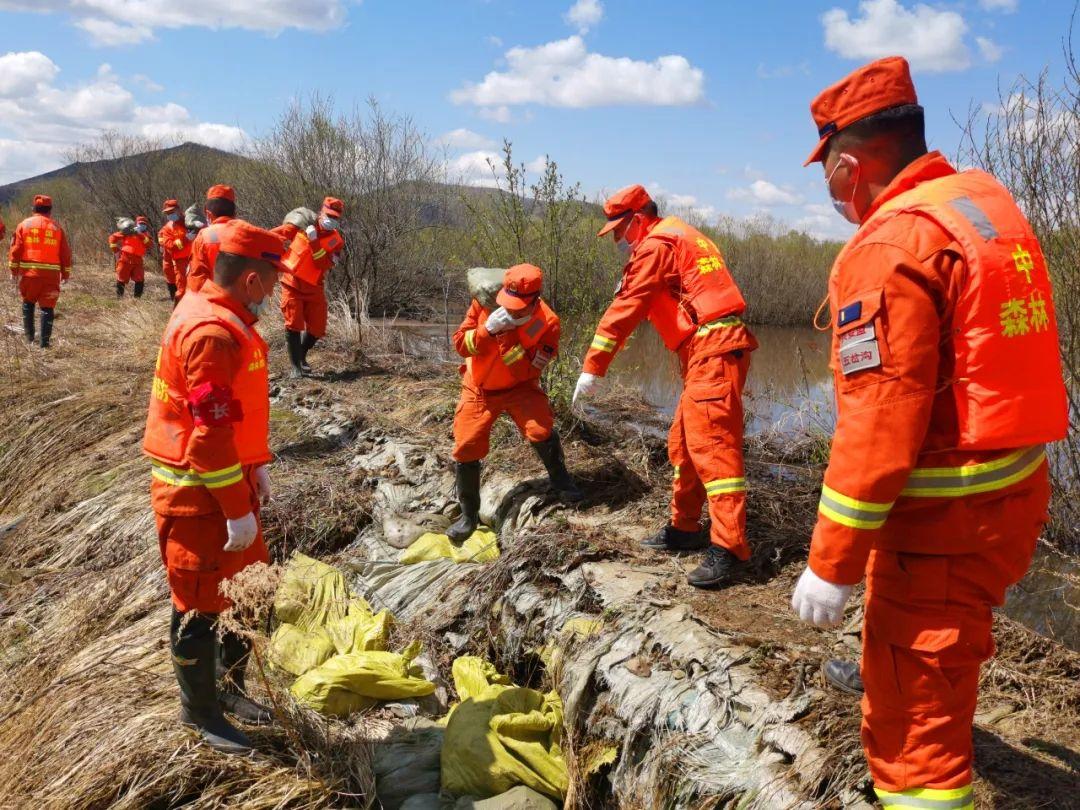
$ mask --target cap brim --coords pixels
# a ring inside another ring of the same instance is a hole
[[[521,310],[525,309],[535,301],[535,297],[528,299],[512,295],[504,288],[499,291],[496,297],[496,303],[500,306],[508,310]]]
[[[804,167],[816,162],[822,162],[831,134],[822,138],[804,163]]]
[[[608,221],[597,233],[597,237],[602,237],[613,230],[632,215],[632,212],[628,212],[614,219]]]
[[[321,210],[321,213],[332,218],[337,219],[341,217],[340,213],[333,209],[325,208]]]

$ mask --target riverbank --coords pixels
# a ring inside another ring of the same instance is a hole
[[[797,622],[786,606],[813,519],[821,466],[810,445],[756,441],[749,446],[750,534],[755,550],[753,577],[721,593],[694,591],[683,580],[694,561],[643,553],[637,542],[663,519],[670,474],[663,449],[663,420],[636,398],[611,389],[583,419],[561,414],[569,464],[588,486],[591,498],[577,511],[551,507],[540,488],[527,511],[536,518],[510,527],[501,559],[414,597],[400,633],[422,637],[444,680],[448,661],[462,650],[486,656],[530,682],[558,688],[568,706],[571,773],[592,743],[622,742],[620,760],[581,783],[574,805],[645,807],[675,784],[704,796],[741,798],[746,807],[775,807],[768,795],[727,780],[709,795],[709,781],[679,754],[703,750],[699,734],[753,728],[745,716],[723,712],[739,702],[722,675],[731,673],[753,699],[783,709],[759,720],[778,735],[749,738],[750,775],[774,774],[789,795],[814,807],[855,806],[866,795],[855,702],[820,688],[816,667],[827,655],[855,655],[858,614],[838,633],[820,633]],[[167,595],[147,506],[145,465],[138,452],[154,354],[168,308],[152,285],[149,299],[119,303],[94,296],[95,281],[75,280],[61,301],[55,350],[44,356],[4,329],[0,350],[16,360],[0,373],[0,478],[7,482],[0,496],[0,662],[0,734],[7,744],[0,761],[0,807],[173,806],[314,807],[367,805],[376,782],[373,756],[401,719],[380,711],[330,723],[305,711],[286,710],[281,728],[254,733],[262,754],[253,760],[227,760],[207,752],[175,723],[176,697],[166,649]],[[451,367],[403,355],[390,335],[369,329],[359,356],[351,324],[336,319],[332,335],[311,357],[321,376],[294,383],[283,379],[282,336],[275,317],[270,324],[276,495],[265,522],[275,560],[303,550],[352,572],[356,583],[387,600],[402,588],[381,588],[363,573],[381,536],[375,485],[381,480],[418,490],[436,506],[451,499],[445,456],[458,383]],[[1080,724],[1080,657],[1004,618],[997,619],[999,656],[985,671],[977,739],[979,800],[996,807],[1067,806],[1073,797]],[[654,701],[635,724],[615,687],[629,670],[639,689],[691,683],[703,725],[669,728]],[[559,623],[565,610],[601,618],[607,630],[572,653],[570,672],[549,672],[531,653]],[[499,424],[485,475],[489,493],[537,476],[542,469],[508,424]],[[695,629],[690,650],[655,628],[673,610],[680,626]],[[632,766],[642,749],[663,749],[674,756],[636,774]],[[18,326],[16,306],[7,298],[0,307],[4,326]],[[268,685],[281,707],[289,701],[272,672]],[[626,655],[600,662],[618,640]],[[570,684],[578,683],[590,700],[576,702]],[[376,464],[375,446],[397,448]]]

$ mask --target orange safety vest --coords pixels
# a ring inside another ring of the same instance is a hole
[[[121,241],[120,252],[140,257],[146,254],[147,244],[142,234],[132,234],[130,235],[124,235]]]
[[[477,388],[489,391],[500,391],[538,379],[544,369],[533,364],[530,353],[539,343],[541,338],[560,322],[558,316],[542,299],[538,304],[532,318],[525,324],[505,334],[512,335],[518,340],[506,351],[498,350],[468,357],[465,364],[467,376]],[[527,380],[523,380],[513,374],[511,368],[517,363],[527,363],[532,371]],[[491,312],[481,308],[479,323],[483,323]],[[547,354],[553,354],[557,347],[551,345]],[[466,343],[471,339],[467,336]]]
[[[648,318],[669,350],[675,351],[701,326],[721,318],[741,314],[745,309],[745,302],[718,248],[712,240],[677,217],[670,216],[661,220],[643,241],[642,246],[653,240],[669,243],[674,251],[674,259],[678,274],[678,286],[664,295],[655,296],[648,314]]]
[[[322,275],[333,266],[334,255],[344,247],[344,237],[337,231],[329,231],[318,237],[311,248],[312,258]]]
[[[62,230],[51,218],[36,213],[22,222],[20,227],[24,233],[20,259],[17,266],[23,271],[61,271],[61,252]]]
[[[233,395],[241,404],[242,420],[234,425],[234,442],[241,465],[259,465],[270,461],[267,345],[259,333],[226,307],[211,301],[203,294],[189,292],[178,303],[166,328],[158,355],[143,448],[155,463],[154,475],[169,483],[182,486],[204,486],[197,473],[184,467],[188,445],[195,428],[194,419],[188,404],[188,393],[181,354],[182,341],[196,328],[205,324],[217,324],[227,329],[241,347],[242,361],[240,371],[233,383]]]
[[[304,232],[298,230],[289,240],[289,251],[283,259],[283,263],[291,275],[311,285],[320,286],[326,269],[321,267],[315,262],[313,246]],[[282,280],[287,284],[287,280]]]
[[[932,219],[960,245],[969,271],[966,284],[957,301],[953,321],[954,378],[949,382],[957,410],[960,449],[981,450],[1007,449],[1041,444],[1065,438],[1068,427],[1068,413],[1050,280],[1042,250],[1031,227],[1007,189],[992,176],[980,170],[970,170],[927,181],[885,203],[860,229],[837,259],[837,267],[847,253],[870,238],[875,231],[900,213],[910,212]]]

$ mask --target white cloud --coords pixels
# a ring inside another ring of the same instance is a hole
[[[509,123],[513,120],[513,116],[509,107],[504,105],[493,107],[484,107],[479,110],[479,115],[485,119],[497,123],[505,124]]]
[[[103,130],[114,130],[162,141],[167,144],[190,140],[225,149],[239,149],[246,137],[241,128],[225,124],[199,121],[184,107],[174,102],[157,105],[141,105],[127,85],[134,87],[138,82],[123,83],[108,64],[101,65],[90,79],[62,86],[55,81],[61,70],[50,58],[38,51],[0,55],[0,183],[56,168],[65,162],[65,156],[74,145],[97,138]]]
[[[804,215],[793,222],[792,227],[815,238],[824,240],[845,241],[850,238],[857,228],[845,220],[836,212],[831,204],[809,203],[803,206]]]
[[[496,185],[496,173],[503,157],[494,151],[486,150],[477,150],[460,155],[447,164],[447,175],[451,182],[459,182],[467,185],[492,187]]]
[[[1019,4],[1019,0],[980,0],[980,6],[984,9],[990,11],[999,11],[1009,13],[1016,11]]]
[[[545,171],[547,164],[547,156],[541,155],[525,164],[526,171],[535,174],[541,174]]]
[[[8,10],[66,14],[75,26],[87,33],[94,44],[107,47],[138,44],[153,38],[155,30],[194,27],[214,29],[244,29],[273,34],[289,29],[312,31],[327,31],[341,27],[346,21],[348,0],[232,0],[226,3],[184,3],[173,0],[42,0],[38,2],[23,0],[0,0],[0,10]]]
[[[438,138],[438,143],[452,149],[490,149],[496,146],[496,142],[490,138],[465,128],[458,128],[445,133]]]
[[[509,107],[530,104],[574,108],[622,105],[660,106],[682,106],[700,103],[704,98],[704,74],[701,69],[693,67],[685,57],[677,55],[662,56],[651,62],[589,53],[582,38],[575,36],[531,48],[516,47],[506,51],[507,70],[489,72],[480,83],[469,83],[451,93],[451,100],[457,104],[471,104],[500,120],[509,118]]]
[[[503,40],[497,36],[491,35],[486,38],[486,41],[491,45],[500,49],[503,45]]]
[[[131,77],[132,81],[148,91],[154,93],[162,92],[165,88],[160,84],[156,82],[148,76],[141,74],[136,74]]]
[[[1002,57],[1004,53],[1004,48],[995,42],[987,38],[981,36],[976,38],[977,45],[984,60],[991,63],[999,61]]]
[[[802,202],[802,197],[790,189],[781,187],[765,179],[757,179],[747,186],[730,190],[727,195],[730,199],[747,201],[761,207],[769,207],[787,205],[796,205]]]
[[[833,8],[822,15],[826,47],[844,58],[863,60],[901,54],[908,59],[913,69],[935,72],[963,70],[971,65],[969,50],[964,40],[968,25],[959,13],[916,3],[911,9],[895,0],[863,0],[859,4],[860,17],[852,18],[845,9]]]
[[[601,20],[603,16],[603,7],[600,0],[577,0],[564,16],[565,21],[570,25],[575,26],[580,34],[584,35],[591,28],[595,27]]]
[[[671,212],[691,219],[704,221],[708,223],[715,222],[719,214],[718,209],[701,201],[695,195],[679,193],[669,191],[657,182],[653,181],[646,186],[650,194],[657,202],[662,212]]]

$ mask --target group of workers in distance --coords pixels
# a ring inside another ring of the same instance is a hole
[[[1048,514],[1049,486],[1045,445],[1066,436],[1067,413],[1050,279],[1035,233],[1004,186],[982,170],[959,171],[926,146],[924,116],[905,60],[894,56],[865,65],[821,93],[810,105],[819,140],[807,163],[819,162],[837,211],[859,227],[830,272],[831,350],[838,414],[807,565],[794,591],[792,607],[802,620],[824,628],[838,624],[854,585],[867,579],[862,663],[826,662],[826,679],[863,695],[862,741],[877,794],[885,807],[972,808],[972,726],[981,663],[992,655],[991,611],[1026,571]],[[293,371],[325,327],[325,299],[319,287],[343,207],[329,198],[319,214],[297,208],[272,232],[236,219],[233,190],[215,186],[206,203],[209,225],[171,255],[175,274],[189,260],[187,284],[164,333],[153,382],[144,446],[152,465],[152,502],[174,607],[171,640],[184,720],[221,751],[248,753],[252,743],[222,712],[253,722],[267,722],[270,714],[244,694],[245,642],[230,635],[215,641],[216,615],[229,605],[220,584],[252,562],[268,559],[258,512],[271,496],[267,346],[255,328],[280,278]],[[662,215],[643,187],[634,184],[606,200],[604,228],[629,255],[613,301],[599,322],[575,389],[576,404],[592,394],[638,323],[648,318],[680,363],[684,385],[668,441],[674,477],[670,521],[645,545],[665,551],[705,550],[691,585],[730,584],[748,565],[742,395],[756,341],[741,317],[746,305],[717,245],[681,219]],[[465,364],[453,430],[460,517],[449,533],[460,541],[478,524],[480,467],[495,419],[507,412],[542,459],[556,492],[571,502],[583,496],[566,469],[540,375],[559,349],[559,318],[542,298],[542,270],[524,263],[509,269],[493,310],[473,301],[453,341]],[[45,197],[37,197],[34,215],[17,228],[10,259],[32,322],[35,302],[49,315],[71,257]],[[700,529],[701,509],[708,503],[709,534]]]

